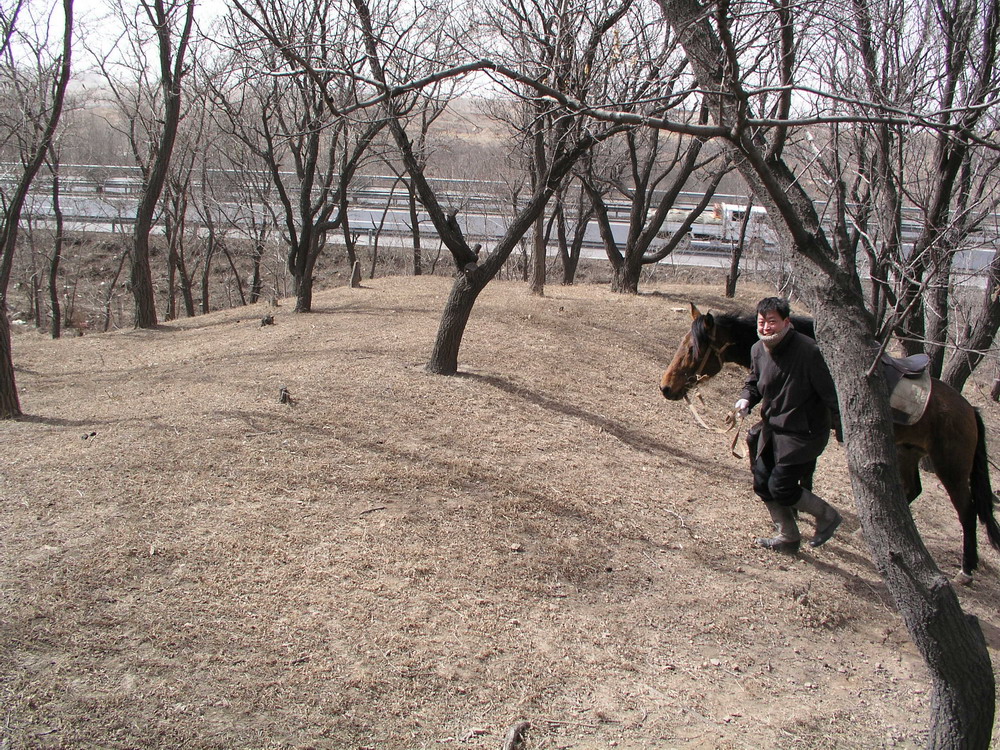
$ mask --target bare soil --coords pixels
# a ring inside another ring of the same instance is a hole
[[[395,277],[317,293],[315,314],[293,315],[289,304],[228,310],[147,330],[52,340],[25,330],[13,345],[25,419],[0,425],[0,748],[499,748],[515,722],[530,721],[523,748],[914,748],[925,742],[930,694],[927,672],[870,561],[853,506],[842,448],[833,443],[823,457],[815,489],[843,511],[846,524],[830,544],[789,557],[756,549],[752,540],[770,529],[743,462],[729,453],[731,434],[700,428],[685,405],[662,400],[657,380],[689,322],[688,300],[708,310],[729,307],[716,286],[660,284],[638,298],[613,295],[604,286],[549,287],[540,299],[518,283],[493,282],[482,295],[464,338],[460,376],[440,378],[424,371],[450,281],[433,277]],[[928,474],[913,513],[931,553],[949,575],[956,573],[960,549],[959,522],[936,479]],[[964,609],[979,618],[995,663],[1000,649],[1000,555],[982,543],[983,566],[973,586],[958,591]],[[719,428],[744,376],[735,367],[702,388],[704,420]],[[966,391],[989,423],[993,455],[1000,449],[998,409],[974,383]],[[746,310],[762,290],[745,289],[741,301]]]

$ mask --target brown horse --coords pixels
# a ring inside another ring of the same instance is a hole
[[[993,514],[994,496],[991,488],[985,441],[985,428],[980,414],[958,391],[938,379],[932,379],[930,400],[922,417],[912,425],[894,424],[900,472],[907,499],[910,503],[922,492],[918,463],[923,456],[929,457],[958,514],[963,532],[963,550],[962,569],[956,580],[968,584],[978,564],[976,518],[983,522],[991,545],[1000,551],[1000,528]],[[701,382],[717,374],[728,361],[750,368],[750,348],[757,340],[755,316],[701,314],[692,303],[692,326],[682,340],[669,366],[661,378],[660,389],[666,399],[679,400]],[[797,331],[814,336],[813,322],[809,319],[792,316]]]

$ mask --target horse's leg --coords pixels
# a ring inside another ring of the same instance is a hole
[[[932,452],[931,458],[934,464],[935,472],[946,490],[958,515],[963,533],[963,545],[962,568],[955,581],[965,586],[972,582],[974,572],[978,566],[977,531],[977,517],[972,501],[970,478],[972,466],[972,453],[975,443],[968,449],[963,445],[952,444],[949,451],[942,445]],[[965,442],[960,439],[957,443]]]
[[[906,445],[897,445],[897,451],[898,461],[901,478],[907,502],[911,503],[921,494],[922,488],[919,469],[919,463],[922,453],[919,449]]]

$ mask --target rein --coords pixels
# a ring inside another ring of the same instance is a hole
[[[715,354],[721,367],[724,363],[723,354],[734,343],[730,340],[721,346],[715,345],[714,338],[710,338],[704,353],[701,357],[698,366],[693,374],[687,381],[695,387],[711,376],[703,374],[711,355]],[[745,417],[741,416],[737,424],[736,412],[730,412],[726,418],[727,428],[725,432],[736,429],[730,448],[731,454],[737,458],[743,458],[736,450]],[[704,428],[711,429],[701,418],[690,399],[685,394],[685,399],[696,419]]]
[[[735,457],[740,459],[745,458],[736,451],[736,447],[739,440],[745,418],[745,416],[740,416],[738,423],[736,419],[736,411],[729,413],[726,418],[726,424],[728,425],[727,432],[735,428],[736,431],[730,447],[731,454]]]

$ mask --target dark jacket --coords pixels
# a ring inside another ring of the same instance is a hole
[[[761,402],[762,430],[757,449],[759,454],[769,440],[773,442],[775,463],[788,464],[806,463],[817,458],[826,447],[831,429],[840,424],[839,409],[833,380],[816,342],[792,329],[772,352],[760,340],[751,348],[751,369],[740,397],[749,400],[751,407]]]

